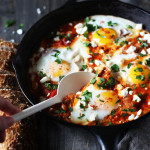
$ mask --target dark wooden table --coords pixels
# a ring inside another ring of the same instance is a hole
[[[24,34],[19,36],[16,32],[20,23],[24,23],[23,31],[24,29],[24,33],[38,20],[43,16],[53,10],[57,8],[62,6],[67,0],[0,0],[0,38],[2,38],[6,40],[13,40],[16,42],[20,42]],[[95,150],[100,149],[99,145],[95,137],[91,134],[84,130],[75,128],[70,128],[60,124],[54,122],[45,116],[38,115],[38,126],[39,134],[38,132],[39,145],[39,149],[42,150]],[[150,11],[150,0],[121,0],[128,3],[131,3],[144,9]],[[5,24],[8,19],[15,19],[16,23],[12,26],[8,28],[5,28]],[[42,13],[41,14],[37,14],[37,8],[40,8]]]

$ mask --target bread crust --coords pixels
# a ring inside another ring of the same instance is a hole
[[[0,40],[0,88],[0,95],[3,97],[8,99],[11,103],[15,105],[21,110],[31,106],[31,105],[24,96],[19,87],[17,83],[15,74],[12,65],[12,61],[13,57],[17,50],[17,44],[5,41],[1,39]],[[13,126],[6,130],[6,138],[5,142],[1,143],[0,146],[0,150],[36,150],[37,148],[37,138],[36,134],[37,128],[36,120],[35,116],[32,116],[18,122],[13,124]],[[0,115],[4,115],[5,114],[1,111],[0,110]]]

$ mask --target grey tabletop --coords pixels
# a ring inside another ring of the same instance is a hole
[[[38,20],[45,15],[51,11],[62,6],[67,0],[0,0],[0,38],[17,42],[20,42],[24,34],[18,35],[17,31],[19,24],[24,23],[23,29],[24,33]],[[101,149],[96,139],[92,134],[85,130],[77,128],[70,128],[58,123],[54,122],[45,116],[41,115],[38,115],[38,142],[40,150],[94,150]],[[139,125],[128,132],[124,137],[119,144],[119,150],[146,150],[150,149],[150,128],[149,130],[150,117],[145,120]],[[150,0],[121,0],[121,1],[133,4],[142,8],[146,10],[150,11]],[[11,19],[12,20],[16,20],[16,23],[12,26],[8,28],[5,28],[5,22]]]

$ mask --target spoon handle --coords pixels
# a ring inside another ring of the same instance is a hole
[[[39,103],[28,108],[23,110],[20,112],[16,114],[12,115],[12,117],[14,120],[14,122],[16,122],[25,118],[32,115],[33,114],[34,114],[44,109],[53,105],[57,103],[60,103],[60,99],[58,95],[57,95],[54,97]]]

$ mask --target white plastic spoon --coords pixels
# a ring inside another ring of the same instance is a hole
[[[88,72],[77,72],[68,75],[62,79],[58,86],[58,90],[57,95],[51,98],[39,103],[28,108],[12,116],[15,122],[16,122],[34,114],[46,108],[58,103],[61,103],[63,98],[69,94],[72,93],[76,94],[75,93],[78,91],[90,81],[95,75],[95,74]]]

